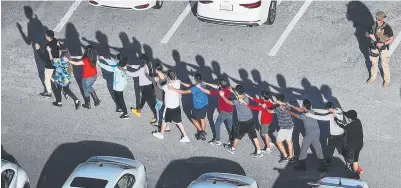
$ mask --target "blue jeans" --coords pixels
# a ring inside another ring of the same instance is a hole
[[[97,75],[87,78],[83,78],[82,80],[82,84],[84,92],[85,97],[90,97],[90,94],[93,90],[93,85],[97,78]]]
[[[162,125],[161,124],[163,117],[163,113],[164,109],[163,106],[164,106],[163,102],[157,99],[156,100],[155,108],[157,113],[158,125]]]
[[[215,123],[216,141],[220,141],[221,124],[226,120],[227,122],[228,127],[229,135],[231,138],[232,127],[233,121],[232,123],[233,113],[221,112],[218,116],[215,122]]]

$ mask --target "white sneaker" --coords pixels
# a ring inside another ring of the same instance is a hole
[[[272,152],[271,149],[267,148],[266,149],[262,149],[261,152],[264,153],[270,154]]]
[[[156,133],[152,133],[154,137],[161,139],[164,139],[164,135],[159,132],[154,132]]]
[[[184,136],[186,137],[182,137],[180,140],[180,142],[185,143],[186,143],[190,142],[190,138],[189,140],[188,136]]]

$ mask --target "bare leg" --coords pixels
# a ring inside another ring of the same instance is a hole
[[[286,140],[288,146],[289,154],[289,158],[293,158],[294,156],[293,145],[292,141],[288,140]]]
[[[282,141],[277,140],[277,142],[276,143],[278,148],[281,153],[282,153],[283,157],[288,157],[287,153],[282,142]]]
[[[184,127],[182,123],[176,123],[176,124],[180,130],[182,134],[183,137],[186,137],[187,135]]]
[[[191,120],[195,127],[198,131],[202,131],[201,127],[198,120],[192,119]]]
[[[233,146],[231,147],[236,148],[237,148],[239,140],[238,139],[234,139]]]
[[[353,162],[353,169],[356,173],[357,172],[359,167],[359,163],[357,162]]]
[[[200,120],[201,124],[201,128],[204,132],[206,129],[206,120],[204,119],[202,119]]]
[[[161,129],[160,133],[164,135],[165,133],[165,131],[167,126],[165,121],[163,121],[162,120]]]
[[[260,153],[260,143],[258,138],[254,138],[253,141],[254,141],[257,153]]]
[[[270,139],[268,135],[263,135],[263,138],[266,148],[270,149],[270,143],[271,145],[270,140]]]

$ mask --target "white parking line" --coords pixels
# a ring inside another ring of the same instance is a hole
[[[282,0],[278,0],[277,2],[277,6],[281,4]]]
[[[401,30],[396,37],[394,41],[390,46],[390,50],[389,52],[391,56],[392,54],[399,44],[401,40]]]
[[[196,4],[195,3],[193,4],[188,4],[186,8],[184,10],[180,15],[176,21],[164,37],[161,41],[162,44],[166,44],[172,36],[179,26],[183,21],[188,14],[191,10],[192,6]]]
[[[55,32],[60,32],[61,30],[72,15],[73,13],[80,4],[83,1],[81,0],[76,0],[71,6],[70,8],[64,16],[57,25],[54,29]]]
[[[282,34],[279,39],[270,51],[268,55],[271,56],[275,56],[277,52],[280,48],[296,24],[299,20],[310,5],[312,2],[312,0],[306,0],[302,7],[300,9],[289,24],[285,30]]]

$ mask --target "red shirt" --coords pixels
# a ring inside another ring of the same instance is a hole
[[[210,92],[210,95],[214,96],[218,96],[218,110],[219,112],[223,112],[232,113],[233,111],[233,106],[229,104],[228,105],[220,95],[218,90],[214,90]],[[231,93],[229,89],[227,88],[223,88],[219,91],[223,91],[224,92],[224,96],[228,99],[231,97]]]
[[[262,125],[265,124],[271,124],[273,120],[273,114],[272,114],[266,110],[260,105],[256,106],[253,106],[248,104],[247,106],[252,110],[261,111],[261,117],[260,121]],[[263,103],[265,103],[267,108],[271,109],[273,108],[273,104],[270,101],[256,98],[252,98],[253,101],[260,104]]]
[[[85,78],[93,77],[93,76],[97,75],[97,70],[96,66],[92,66],[92,64],[90,62],[89,58],[86,57],[82,59],[83,64],[83,68],[82,77]]]

